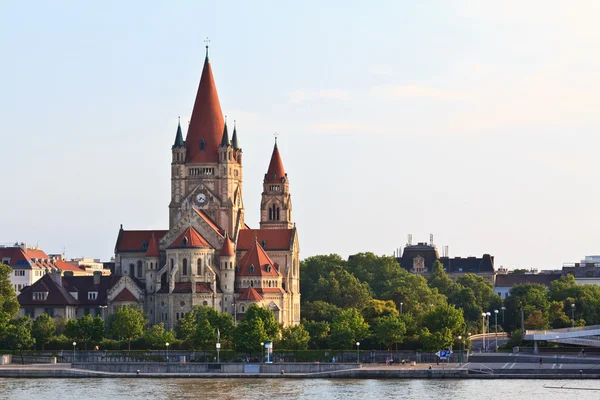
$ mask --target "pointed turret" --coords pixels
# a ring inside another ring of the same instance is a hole
[[[227,124],[225,120],[224,127],[224,128],[221,141],[221,147],[226,147],[230,146],[230,142],[229,138]]]
[[[217,163],[219,159],[218,150],[222,137],[222,131],[224,124],[224,120],[212,71],[208,56],[208,48],[190,122],[185,142],[187,149],[187,154],[186,163]]]
[[[234,128],[232,137],[231,144],[235,151],[236,150],[240,150],[238,142],[236,124],[235,120],[234,122]]]
[[[277,143],[276,139],[270,163],[266,174],[264,180],[265,183],[278,183],[283,182],[283,178],[287,178],[278,148]]]
[[[234,256],[235,252],[233,243],[230,238],[229,235],[226,234],[223,244],[223,245],[220,251],[220,256]]]
[[[146,253],[146,257],[160,258],[160,254],[157,240],[155,236],[154,232],[152,232],[152,236],[148,245]]]
[[[176,134],[176,138],[173,147],[172,145],[172,149],[182,147],[186,146],[185,145],[185,141],[184,143],[182,132],[180,123],[180,119],[178,117],[178,125]]]

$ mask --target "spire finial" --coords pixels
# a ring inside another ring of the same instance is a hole
[[[275,147],[277,147],[277,141],[278,133],[276,132],[274,133],[275,143]]]
[[[206,37],[204,41],[205,42],[206,52],[206,60],[208,60],[209,56],[208,58],[208,53],[209,45],[210,41],[208,37]]]

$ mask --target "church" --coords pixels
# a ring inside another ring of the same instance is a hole
[[[257,304],[273,311],[278,322],[285,326],[296,325],[300,322],[299,257],[299,241],[297,231],[292,219],[292,206],[289,182],[276,141],[264,176],[260,212],[260,227],[252,230],[245,222],[245,211],[243,199],[243,153],[235,123],[231,135],[223,115],[208,55],[208,48],[194,105],[185,139],[179,122],[172,148],[171,175],[171,200],[169,206],[169,230],[126,230],[121,225],[115,248],[115,273],[124,277],[116,290],[122,298],[128,298],[142,306],[152,324],[164,323],[167,328],[173,329],[179,320],[195,306],[204,305],[232,315],[237,322],[244,318],[245,309],[252,304]]]

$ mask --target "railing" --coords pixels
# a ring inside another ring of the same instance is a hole
[[[547,330],[526,330],[525,335],[532,335],[539,334],[544,335],[558,333],[579,332],[593,330],[600,330],[600,325],[594,325],[590,326],[575,327],[567,328],[563,328]]]

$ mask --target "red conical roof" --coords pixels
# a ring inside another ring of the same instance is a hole
[[[230,256],[235,255],[235,252],[233,243],[229,237],[229,235],[226,235],[223,245],[220,251],[220,255],[223,256]]]
[[[218,150],[221,140],[224,127],[224,120],[210,63],[207,55],[204,65],[196,98],[190,121],[185,143],[187,150],[186,163],[217,163],[219,159],[218,154]],[[204,141],[203,149],[201,149],[201,142]]]
[[[241,259],[238,264],[239,269],[238,276],[278,276],[279,274],[276,264],[270,258],[261,245],[260,246],[256,240],[253,245],[244,255]]]
[[[265,183],[278,183],[282,181],[282,178],[286,178],[286,175],[278,148],[277,143],[275,143],[271,159],[265,179]]]
[[[242,290],[242,293],[238,299],[238,300],[255,301],[259,301],[263,300],[263,298],[253,287],[249,287],[247,288]]]
[[[153,231],[153,233],[147,248],[146,255],[148,257],[160,257],[159,247],[158,246],[157,239]]]

